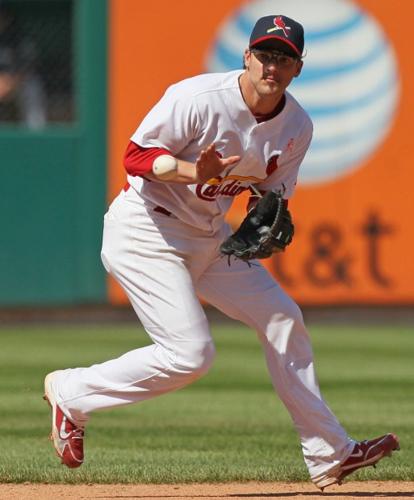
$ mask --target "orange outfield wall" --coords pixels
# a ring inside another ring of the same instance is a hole
[[[407,39],[414,13],[414,1],[398,0],[398,16],[390,16],[388,0],[361,0],[354,3],[379,23],[395,54],[398,68],[399,96],[390,129],[369,155],[344,174],[325,182],[299,185],[290,205],[296,228],[296,235],[293,243],[283,255],[264,262],[286,290],[301,304],[414,304],[414,261],[412,254],[414,243],[414,232],[411,216],[414,212],[412,188],[414,177],[411,155],[414,72],[411,49]],[[191,0],[145,2],[134,0],[111,0],[110,4],[109,139],[109,198],[113,198],[126,182],[122,159],[129,138],[150,108],[154,105],[170,84],[181,79],[206,71],[206,55],[214,42],[218,27],[240,8],[255,3],[236,0],[215,0],[197,5]],[[229,220],[236,225],[241,220],[246,199],[240,196],[233,205]],[[113,303],[125,302],[126,298],[116,284],[109,280],[109,296]]]

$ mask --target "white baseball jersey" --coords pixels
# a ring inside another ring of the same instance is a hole
[[[168,88],[165,94],[147,115],[131,138],[133,142],[145,148],[158,147],[168,149],[174,157],[194,163],[202,150],[214,142],[217,153],[223,157],[238,155],[242,158],[238,163],[229,167],[218,177],[202,185],[188,185],[151,182],[137,176],[128,175],[128,182],[148,204],[163,207],[184,222],[213,233],[222,225],[225,214],[230,207],[234,196],[240,194],[252,184],[259,190],[283,189],[285,199],[292,195],[297,178],[299,167],[311,141],[312,123],[308,115],[293,97],[286,91],[286,102],[282,111],[272,119],[259,123],[244,102],[238,80],[243,71],[239,70],[226,73],[205,74],[184,80]]]

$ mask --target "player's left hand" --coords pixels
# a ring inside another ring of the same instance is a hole
[[[294,227],[291,215],[281,194],[269,191],[259,200],[256,206],[247,215],[238,229],[221,244],[220,249],[222,255],[233,256],[237,258],[248,262],[253,259],[261,259],[270,257],[273,253],[283,251],[291,243],[294,233]]]
[[[196,172],[196,183],[203,184],[210,179],[216,177],[227,167],[240,161],[240,156],[230,156],[226,158],[220,158],[217,154],[214,144],[210,144],[206,149],[202,150],[195,164]]]

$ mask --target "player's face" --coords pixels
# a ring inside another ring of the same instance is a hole
[[[250,81],[259,96],[263,97],[282,94],[291,82],[293,78],[299,75],[301,71],[303,63],[300,59],[289,56],[279,51],[250,49],[245,51],[245,61]]]

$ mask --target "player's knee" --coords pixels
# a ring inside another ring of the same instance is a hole
[[[286,307],[285,314],[288,318],[290,318],[297,323],[303,323],[303,315],[301,310],[297,304],[291,299],[290,300]]]
[[[272,344],[280,344],[280,349],[284,350],[283,343],[292,341],[292,336],[297,337],[302,337],[302,335],[307,335],[302,313],[299,307],[290,297],[286,296],[284,300],[279,301],[277,308],[268,319],[265,325],[263,325],[263,330],[259,331],[259,338],[266,340]]]
[[[277,312],[273,315],[273,321],[276,322],[291,321],[295,323],[303,323],[303,318],[302,311],[293,299],[286,295],[283,300],[279,303]]]
[[[213,341],[207,341],[203,342],[183,342],[179,349],[177,349],[175,361],[174,363],[175,367],[179,372],[195,378],[202,376],[210,369],[215,357],[215,347]]]

